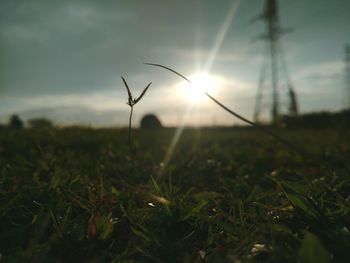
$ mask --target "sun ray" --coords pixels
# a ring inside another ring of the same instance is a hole
[[[216,38],[213,46],[211,49],[204,66],[204,71],[207,75],[211,69],[212,65],[216,58],[218,52],[221,47],[224,40],[227,34],[228,30],[232,23],[241,0],[235,0],[232,4]],[[161,175],[171,159],[174,152],[176,146],[182,134],[187,120],[192,110],[194,105],[190,104],[187,108],[185,112],[183,117],[182,122],[177,128],[174,134],[170,144],[168,148],[163,161],[163,165],[160,170],[159,174]],[[201,62],[198,44],[199,37],[197,28],[195,37],[196,53],[196,72],[200,71],[199,67]],[[204,95],[203,91],[206,93],[211,92],[208,90],[203,90],[201,91],[196,91]],[[181,76],[189,82],[193,84],[187,77]],[[188,88],[192,89],[195,87],[190,87]],[[172,72],[174,70],[168,69]],[[176,75],[180,73],[175,72]]]
[[[204,70],[205,72],[209,72],[215,59],[220,48],[227,34],[229,27],[231,26],[237,10],[240,3],[240,0],[235,0],[232,4],[225,19],[215,40],[215,42],[209,54],[206,62],[204,66]]]
[[[177,144],[180,138],[185,127],[185,125],[188,119],[193,108],[193,105],[189,105],[184,113],[183,117],[180,124],[176,129],[166,153],[161,166],[159,170],[159,175],[162,175],[169,163],[172,157]]]

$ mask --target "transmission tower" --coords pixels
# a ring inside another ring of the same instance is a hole
[[[296,116],[298,113],[298,108],[296,94],[295,92],[288,74],[287,68],[284,57],[280,39],[282,35],[288,32],[288,30],[282,29],[279,24],[278,7],[277,0],[266,0],[263,13],[255,18],[255,20],[264,20],[266,27],[266,32],[257,38],[264,40],[266,48],[265,58],[262,65],[259,80],[254,113],[254,121],[259,122],[263,107],[262,102],[263,98],[266,78],[268,74],[270,74],[271,80],[271,92],[272,96],[271,117],[272,124],[277,125],[282,114],[280,99],[282,85],[282,79],[287,90],[287,96],[289,105],[288,110],[289,115]]]
[[[349,109],[350,109],[350,44],[349,44],[345,46],[345,66],[346,88],[346,92],[345,92],[347,99],[346,104],[346,108]]]

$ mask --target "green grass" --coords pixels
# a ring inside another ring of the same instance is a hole
[[[0,131],[0,251],[3,262],[275,262],[347,262],[350,247],[350,173],[338,165],[350,161],[350,137],[348,131],[336,130],[312,130],[276,131],[294,144],[305,148],[314,155],[322,157],[316,161],[305,160],[289,151],[270,137],[250,129],[197,129],[185,130],[168,164],[164,168],[164,158],[174,133],[172,129],[133,132],[134,154],[134,168],[131,174],[128,130],[70,128],[14,131],[4,129]],[[327,156],[327,162],[323,162],[322,156]]]

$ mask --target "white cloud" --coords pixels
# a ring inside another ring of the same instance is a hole
[[[34,30],[26,25],[12,25],[6,27],[0,28],[0,33],[1,37],[8,40],[19,41],[43,41],[47,39],[47,35],[42,31],[36,30]]]
[[[100,9],[95,6],[81,3],[78,4],[70,2],[60,10],[53,15],[53,21],[57,28],[60,28],[69,31],[83,30],[87,30],[90,28],[97,28],[103,25],[108,26],[114,23],[130,21],[134,20],[134,15],[130,12],[113,9]]]
[[[344,68],[344,62],[342,61],[332,61],[328,62],[320,63],[305,67],[297,71],[294,75],[295,78],[300,79],[318,78],[322,78],[333,77],[334,75],[338,75],[342,73]]]
[[[41,95],[16,98],[13,98],[13,103],[17,105],[21,105],[21,108],[25,109],[44,108],[62,107],[75,105],[80,106],[86,106],[98,110],[124,109],[126,97],[121,98],[118,91],[109,90],[102,92],[93,92],[82,94],[74,94],[52,95]]]
[[[198,60],[204,62],[207,60],[210,53],[210,49],[208,48],[191,49],[187,48],[169,47],[155,47],[153,50],[154,53],[159,55],[170,54],[180,59],[191,60]],[[234,48],[230,50],[225,49],[218,51],[214,60],[216,62],[241,62],[249,60],[250,62],[254,61],[259,63],[262,59],[263,55],[256,55],[252,56],[251,51],[251,47],[240,46]]]

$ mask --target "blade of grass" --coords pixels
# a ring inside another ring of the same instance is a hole
[[[132,98],[132,94],[131,91],[126,81],[122,75],[121,77],[123,82],[127,90],[128,96],[128,101],[130,106],[131,106],[132,100],[133,96]]]
[[[140,101],[145,94],[152,83],[149,83],[146,87],[142,92],[139,97],[134,100],[134,102],[135,104]]]
[[[245,118],[239,114],[229,108],[220,102],[212,96],[206,92],[202,91],[204,94],[216,104],[227,112],[229,113],[240,120],[266,133],[272,137],[292,150],[305,158],[309,158],[310,154],[306,152],[306,150],[298,147],[288,141],[265,127],[257,124]],[[160,64],[150,63],[144,63],[144,64],[152,66],[160,67],[172,72],[177,75],[179,76],[191,84],[193,83],[190,80],[180,73],[170,68]]]

